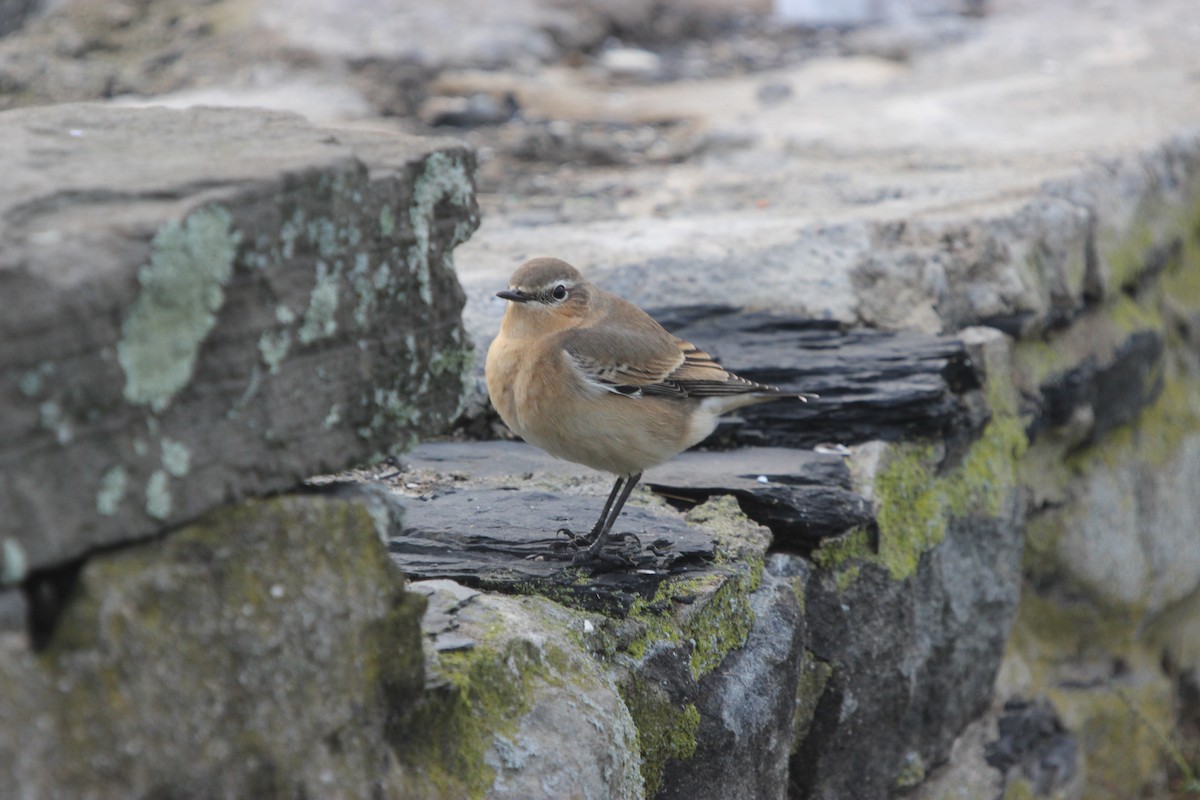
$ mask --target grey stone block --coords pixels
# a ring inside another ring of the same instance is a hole
[[[149,535],[238,498],[286,489],[316,472],[338,470],[411,443],[419,433],[437,432],[455,415],[472,355],[459,321],[464,298],[451,266],[452,250],[478,226],[472,151],[456,143],[366,132],[318,130],[293,115],[246,110],[135,110],[79,105],[14,111],[0,115],[0,170],[6,177],[0,210],[0,541],[4,542],[6,580],[120,542]]]

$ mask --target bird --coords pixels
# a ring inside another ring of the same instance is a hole
[[[705,439],[715,428],[720,415],[753,404],[791,397],[806,401],[810,396],[746,380],[724,369],[709,353],[670,333],[639,307],[590,283],[576,268],[559,258],[541,257],[524,262],[511,276],[508,287],[495,295],[508,302],[499,329],[486,354],[485,378],[491,402],[506,426],[526,441],[556,457],[617,476],[599,517],[587,535],[578,537],[562,528],[577,547],[576,564],[622,559],[608,550],[614,523],[645,470],[661,464]]]

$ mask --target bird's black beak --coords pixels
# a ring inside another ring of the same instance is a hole
[[[496,296],[509,301],[518,302],[525,302],[531,299],[530,296],[519,290],[513,289],[497,292]]]

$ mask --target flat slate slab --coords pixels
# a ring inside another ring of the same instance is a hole
[[[473,153],[462,144],[383,133],[318,129],[293,114],[205,107],[186,111],[67,105],[0,113],[0,299],[0,540],[3,556],[0,584],[117,543],[153,534],[237,499],[291,488],[313,474],[348,468],[441,428],[455,415],[471,355],[460,321],[464,297],[449,262],[451,251],[477,227]]]
[[[631,505],[623,511],[615,530],[634,533],[644,544],[665,539],[676,559],[667,569],[620,569],[589,576],[571,567],[569,560],[542,557],[566,539],[554,534],[558,527],[570,526],[580,533],[590,528],[592,509],[597,516],[604,498],[583,498],[534,489],[466,486],[407,503],[403,534],[390,540],[387,547],[398,565],[412,580],[446,578],[477,588],[523,593],[537,591],[588,608],[624,615],[638,597],[651,599],[662,581],[673,575],[711,574],[716,545],[709,532],[685,524],[679,515]]]
[[[719,547],[710,531],[688,525],[681,516],[656,506],[626,505],[615,531],[634,533],[644,545],[664,539],[675,559],[666,570],[620,569],[587,577],[564,560],[538,559],[566,541],[555,533],[561,526],[584,533],[595,520],[606,496],[607,476],[554,458],[522,442],[451,442],[422,444],[403,457],[402,472],[387,477],[416,495],[407,500],[403,534],[390,539],[389,548],[397,564],[414,579],[452,579],[472,586],[512,592],[537,591],[585,606],[623,615],[637,597],[652,598],[663,580],[674,575],[701,576],[726,569],[712,563]],[[644,485],[677,507],[687,508],[723,495],[733,496],[750,519],[771,529],[775,548],[808,551],[824,538],[873,521],[869,502],[851,490],[849,472],[841,456],[781,448],[749,448],[731,451],[691,451],[647,473]]]
[[[748,518],[771,529],[774,536],[773,548],[809,551],[826,538],[843,534],[855,527],[872,523],[874,518],[870,502],[852,490],[850,472],[842,456],[788,448],[742,448],[729,451],[690,451],[649,472],[645,481],[647,486],[670,502],[684,506],[699,503],[720,495],[733,495]]]

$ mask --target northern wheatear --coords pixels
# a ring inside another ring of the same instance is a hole
[[[536,258],[525,263],[511,276],[509,288],[496,294],[510,303],[487,355],[485,373],[491,400],[504,422],[523,439],[558,457],[618,476],[597,522],[586,537],[576,537],[589,547],[576,561],[591,561],[600,556],[615,521],[644,470],[660,464],[704,439],[715,429],[719,415],[747,405],[801,395],[745,380],[723,369],[709,354],[674,336],[636,306],[587,282],[572,265],[555,258]]]

